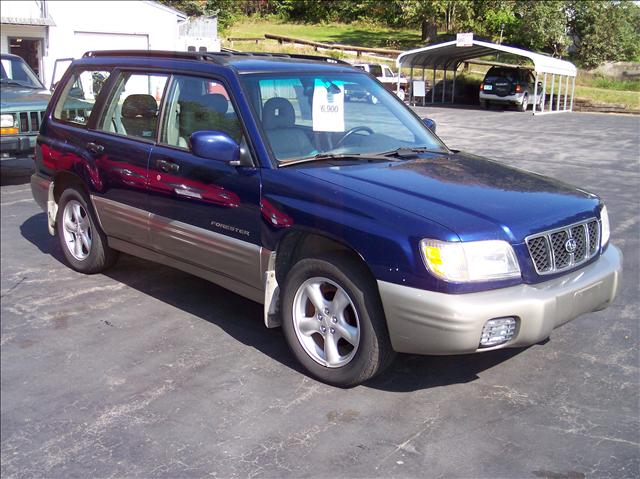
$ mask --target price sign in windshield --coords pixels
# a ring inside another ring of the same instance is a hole
[[[316,78],[314,88],[312,115],[313,131],[344,132],[344,85],[338,85],[332,82],[326,82]]]

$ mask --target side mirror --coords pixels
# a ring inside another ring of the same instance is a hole
[[[422,120],[425,125],[429,130],[435,134],[436,132],[436,123],[433,119],[427,118],[423,118]]]
[[[240,146],[227,134],[220,131],[212,130],[210,131],[197,131],[191,134],[189,140],[192,153],[197,156],[208,159],[225,162],[232,166],[240,166]]]

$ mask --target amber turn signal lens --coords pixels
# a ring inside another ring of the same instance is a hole
[[[18,128],[14,127],[6,127],[4,128],[0,128],[0,134],[3,135],[14,135],[19,133],[19,132]]]

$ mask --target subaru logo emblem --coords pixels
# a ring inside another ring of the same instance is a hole
[[[575,240],[576,239],[571,238],[566,241],[564,246],[566,251],[569,253],[574,253],[577,248],[577,244]]]

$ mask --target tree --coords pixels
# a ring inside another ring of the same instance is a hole
[[[232,24],[236,19],[239,13],[242,4],[233,0],[158,0],[159,2],[182,11],[189,16],[216,15],[218,19],[218,27],[223,30]]]
[[[598,1],[573,1],[569,7],[569,27],[575,42],[575,57],[584,66],[588,68],[595,67],[607,61],[637,60],[640,53],[640,7],[631,1],[608,2]]]
[[[544,51],[560,57],[565,54],[570,43],[570,39],[567,33],[567,16],[568,2],[561,0],[548,0],[543,2],[535,0],[518,0],[515,6],[515,13],[518,20],[510,39],[516,43],[536,51]]]

